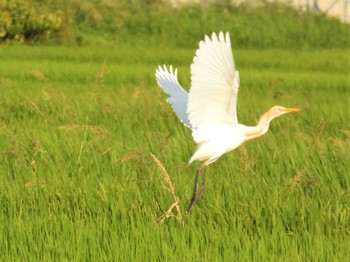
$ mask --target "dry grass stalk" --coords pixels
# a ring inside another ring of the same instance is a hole
[[[33,71],[29,71],[30,74],[37,79],[44,82],[49,82],[49,79],[43,74],[45,73],[35,70],[31,70]]]
[[[13,158],[17,157],[20,153],[19,154],[19,150],[12,148],[10,148],[10,149],[2,151],[0,151],[0,156],[2,157]]]
[[[299,187],[303,180],[304,178],[305,180],[305,171],[303,170],[299,170],[295,176],[291,178],[288,184],[289,184],[290,188],[295,188]]]
[[[282,78],[278,78],[274,80],[270,83],[270,87],[273,88],[274,88],[279,84],[285,80]]]
[[[105,60],[100,66],[98,70],[95,75],[95,87],[100,86],[102,86],[103,82],[104,73],[105,65]]]
[[[350,130],[338,130],[346,136],[346,137],[350,137]]]
[[[62,125],[57,128],[59,129],[69,131],[75,131],[82,132],[86,130],[84,129],[87,129],[92,132],[92,133],[100,136],[101,137],[108,137],[110,136],[108,132],[101,127],[90,125],[83,125],[72,124],[68,125]]]
[[[48,184],[47,183],[45,180],[41,180],[35,179],[31,181],[30,181],[25,184],[25,187],[30,188],[30,187],[39,186],[44,187]]]
[[[40,151],[41,144],[40,140],[37,140],[33,142],[33,157],[37,155]]]
[[[158,167],[161,173],[161,176],[165,182],[165,184],[163,184],[163,188],[170,192],[174,200],[174,201],[167,211],[160,217],[158,219],[158,224],[160,225],[168,218],[173,216],[174,217],[182,224],[180,225],[184,225],[184,222],[182,216],[181,210],[179,205],[180,201],[178,196],[175,195],[175,189],[173,184],[168,173],[163,165],[157,157],[151,153],[153,160]],[[173,209],[175,208],[177,212],[177,216],[173,214]]]
[[[291,178],[288,184],[290,190],[301,189],[305,190],[306,189],[315,188],[319,186],[319,182],[317,179],[317,178],[307,175],[307,170],[305,169],[301,170],[299,170],[295,176]]]
[[[46,85],[44,90],[42,90],[42,94],[43,98],[47,101],[55,101],[64,102],[64,104],[66,104],[68,103],[66,98],[63,92],[56,91],[58,90],[52,87],[54,86],[50,85]]]
[[[15,86],[11,80],[6,78],[0,77],[0,84],[2,84],[6,86],[7,87],[14,88]]]
[[[128,153],[120,160],[123,162],[131,161],[141,159],[143,157],[141,152],[136,151],[132,151]]]
[[[325,116],[319,123],[317,127],[317,134],[319,134],[323,133],[323,132],[328,124],[328,120]]]

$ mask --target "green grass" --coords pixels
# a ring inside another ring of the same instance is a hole
[[[187,90],[189,86],[189,67],[196,47],[195,43],[191,49],[151,48],[123,46],[98,50],[87,47],[41,47],[9,46],[0,48],[0,206],[0,251],[2,260],[117,261],[155,261],[159,260],[182,261],[231,261],[237,259],[244,261],[348,261],[350,241],[350,160],[349,62],[347,50],[300,51],[266,50],[234,50],[236,63],[241,75],[241,86],[238,105],[240,123],[253,125],[264,110],[276,104],[303,108],[300,113],[287,115],[273,121],[267,134],[224,156],[207,168],[207,185],[204,197],[189,216],[185,214],[186,204],[192,191],[194,172],[199,163],[188,166],[187,161],[196,147],[192,140],[190,130],[182,126],[165,100],[165,96],[156,85],[153,72],[158,64],[167,63],[178,67],[180,81]],[[172,196],[164,189],[159,170],[149,153],[156,155],[166,168],[174,184],[184,218],[183,226],[173,217],[167,219],[160,227],[156,220],[173,204]],[[95,75],[105,60],[102,81],[95,81]]]

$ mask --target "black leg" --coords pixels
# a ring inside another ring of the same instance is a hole
[[[188,207],[187,212],[190,213],[194,203],[196,199],[197,184],[199,171],[200,168],[196,170],[196,174],[194,180],[194,187],[191,199],[190,200],[189,206]]]
[[[192,209],[194,204],[198,202],[202,197],[204,192],[205,186],[205,170],[204,172],[205,167],[203,166],[202,166],[196,170],[196,173],[194,181],[194,188],[190,202],[188,207],[187,212],[190,213]],[[197,184],[199,171],[201,171],[201,180],[202,178],[201,186],[197,195]]]
[[[199,190],[198,194],[196,198],[196,202],[198,202],[201,198],[204,192],[205,186],[205,176],[204,167],[201,168],[201,173],[202,181],[201,186]]]

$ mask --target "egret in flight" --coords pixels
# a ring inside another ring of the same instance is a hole
[[[225,34],[221,32],[217,36],[214,32],[211,37],[205,36],[205,40],[200,42],[191,66],[191,87],[188,94],[179,83],[177,77],[177,68],[174,72],[171,65],[168,71],[166,66],[158,67],[155,74],[158,84],[168,96],[167,100],[171,105],[177,116],[184,125],[192,130],[192,134],[194,141],[198,144],[198,148],[189,160],[189,164],[196,160],[204,161],[200,167],[196,170],[193,193],[188,208],[188,212],[190,212],[194,204],[201,198],[204,191],[205,181],[205,175],[204,171],[205,167],[217,160],[224,154],[239,147],[244,142],[263,135],[268,131],[270,121],[275,118],[289,112],[296,112],[300,110],[296,108],[288,108],[281,106],[274,106],[265,112],[260,118],[256,126],[246,126],[239,123],[237,117],[237,97],[239,86],[239,74],[235,66],[230,40],[229,33]],[[199,173],[201,173],[202,181],[200,189],[197,194],[197,182]]]

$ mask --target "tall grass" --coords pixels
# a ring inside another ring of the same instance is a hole
[[[259,114],[274,104],[299,107],[303,109],[299,114],[287,115],[272,122],[270,130],[266,135],[224,156],[208,168],[206,192],[203,199],[194,208],[191,216],[185,215],[186,203],[191,194],[194,173],[198,163],[188,166],[187,161],[195,147],[189,130],[180,124],[154,80],[154,70],[159,62],[171,63],[179,68],[180,81],[187,89],[189,85],[189,65],[195,50],[165,48],[161,50],[120,47],[106,49],[53,47],[47,48],[1,47],[0,77],[0,206],[0,251],[2,260],[115,260],[119,261],[156,260],[226,260],[289,261],[322,260],[349,261],[350,229],[350,212],[349,189],[350,180],[349,133],[349,64],[344,50],[316,51],[248,50],[234,49],[236,62],[241,75],[241,86],[238,105],[240,123],[255,124]],[[174,204],[174,196],[163,188],[164,182],[159,169],[161,165],[167,170],[183,216],[183,225],[174,217],[166,218],[160,226],[157,220]],[[160,161],[156,165],[151,153]]]

